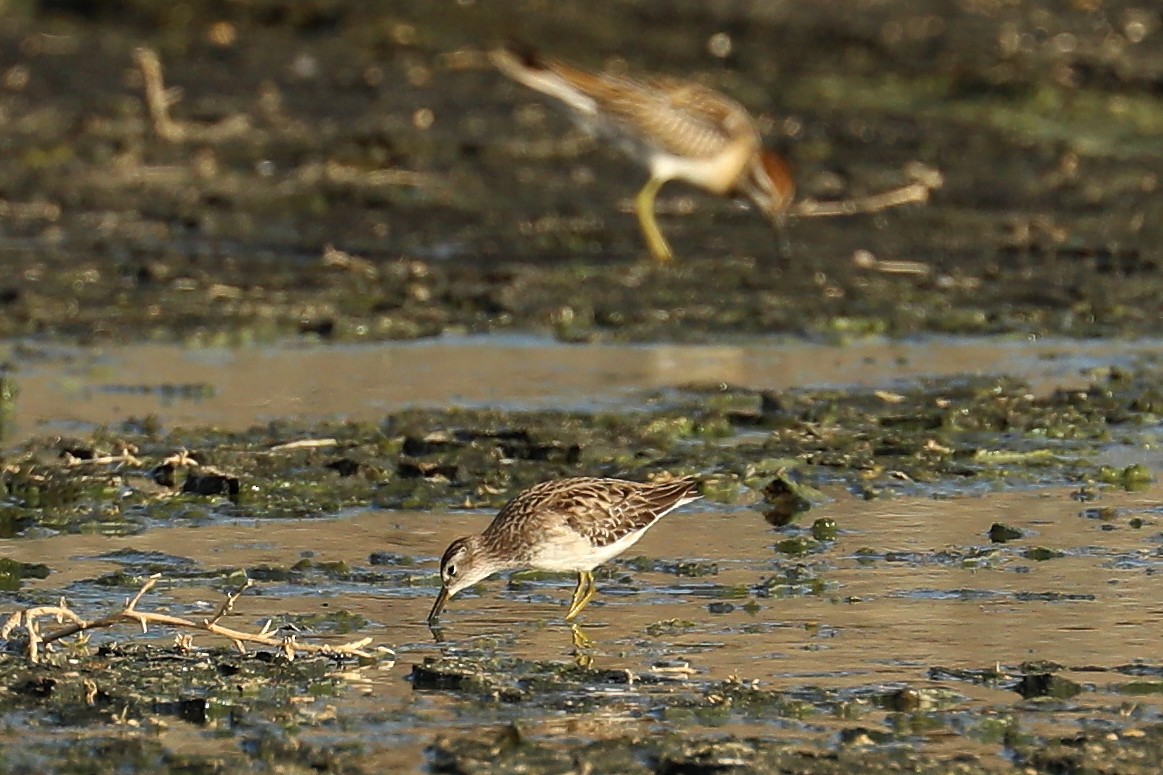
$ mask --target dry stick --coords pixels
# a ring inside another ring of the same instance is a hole
[[[853,256],[853,264],[859,268],[890,274],[903,274],[926,275],[932,271],[930,266],[920,262],[905,260],[879,260],[871,252],[862,249],[856,251]]]
[[[22,624],[29,637],[28,653],[31,661],[37,662],[41,647],[66,637],[88,630],[108,627],[126,620],[140,624],[144,633],[150,624],[165,625],[208,632],[231,640],[241,653],[246,653],[246,643],[279,648],[289,659],[293,659],[296,651],[376,658],[376,654],[364,648],[373,641],[370,637],[344,644],[301,644],[293,637],[273,637],[267,634],[270,630],[269,620],[261,633],[248,633],[216,624],[230,610],[240,595],[254,583],[250,579],[229,595],[212,618],[200,622],[165,614],[137,611],[136,607],[144,595],[153,588],[161,576],[157,573],[147,579],[140,590],[120,610],[93,621],[86,621],[64,606],[45,606],[14,612],[0,629],[0,638],[7,638],[12,630]],[[44,616],[55,616],[58,620],[69,619],[72,623],[43,635],[39,631],[36,620]]]
[[[164,140],[175,142],[180,141],[185,135],[184,127],[172,119],[169,113],[169,107],[176,99],[177,92],[168,92],[165,87],[161,64],[158,55],[152,49],[141,47],[134,50],[134,55],[143,77],[146,103],[150,113],[155,133]]]
[[[64,458],[66,466],[79,466],[88,465],[92,466],[118,463],[122,463],[133,466],[140,466],[143,462],[127,450],[123,450],[119,455],[110,455],[92,458],[82,458],[76,457],[71,454],[66,453]]]
[[[28,652],[31,661],[35,663],[38,659],[40,645],[43,641],[39,633],[36,621],[40,616],[53,616],[59,622],[69,618],[75,622],[84,622],[80,617],[64,606],[63,601],[61,606],[41,606],[18,611],[11,615],[0,629],[0,638],[7,639],[10,632],[18,626],[23,626],[28,634]]]
[[[152,121],[153,128],[158,137],[169,142],[180,142],[186,140],[215,141],[246,131],[249,127],[249,121],[245,116],[233,115],[209,126],[181,122],[170,117],[169,107],[177,101],[181,93],[179,88],[166,89],[161,64],[157,53],[149,48],[141,47],[134,50],[134,55],[143,77],[145,99]]]
[[[433,178],[429,175],[411,170],[398,169],[378,170],[367,171],[332,161],[326,161],[323,167],[323,173],[330,182],[350,184],[421,187],[433,182]]]
[[[805,200],[795,204],[788,211],[790,215],[801,217],[822,217],[848,215],[860,213],[872,213],[909,203],[923,203],[928,201],[931,186],[921,182],[915,182],[902,187],[878,194],[853,199],[823,202],[812,200]]]
[[[248,589],[253,585],[253,580],[248,577],[242,585],[232,593],[229,593],[213,617],[206,621],[209,624],[214,625],[222,618],[233,610],[233,606],[237,599]]]
[[[285,451],[301,449],[310,449],[335,446],[339,443],[337,439],[333,438],[318,438],[314,439],[302,439],[275,445],[270,447],[268,451]]]

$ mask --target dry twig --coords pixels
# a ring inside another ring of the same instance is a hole
[[[858,268],[881,272],[885,274],[916,275],[928,275],[932,271],[930,266],[920,262],[904,260],[879,260],[869,251],[861,249],[855,252],[853,256],[853,262]]]
[[[196,125],[177,121],[171,117],[168,109],[181,98],[181,90],[176,88],[166,89],[160,58],[154,50],[143,46],[134,50],[134,57],[143,77],[144,95],[154,131],[158,137],[169,142],[180,142],[184,140],[211,141],[239,134],[249,128],[250,123],[246,116],[238,115],[231,116],[213,125]]]
[[[63,599],[58,606],[40,606],[21,610],[11,614],[0,628],[0,639],[7,640],[15,629],[22,628],[27,635],[27,653],[31,662],[38,662],[43,648],[58,640],[90,630],[109,627],[124,622],[136,623],[147,633],[149,624],[202,631],[229,639],[241,653],[247,653],[247,643],[277,648],[289,659],[293,659],[297,652],[331,654],[369,658],[382,658],[384,649],[368,650],[371,637],[336,645],[299,643],[294,636],[272,635],[272,624],[269,619],[260,633],[251,633],[222,626],[219,621],[231,611],[235,602],[254,582],[250,579],[229,594],[212,617],[200,621],[154,612],[140,611],[137,607],[145,594],[153,588],[162,576],[156,574],[149,577],[138,592],[120,609],[95,620],[86,620],[68,608]],[[62,626],[45,633],[41,633],[40,620],[49,616]],[[178,641],[190,644],[189,636],[181,636]]]
[[[185,135],[184,127],[172,119],[169,113],[169,107],[180,99],[181,93],[178,89],[166,89],[159,56],[152,49],[141,47],[134,50],[134,56],[143,77],[146,104],[149,111],[155,133],[162,139],[172,142],[180,141]]]
[[[142,461],[135,456],[136,449],[123,447],[119,453],[90,458],[78,457],[67,451],[63,453],[62,458],[65,465],[70,467],[79,466],[95,466],[115,464],[122,464],[126,466],[142,466]]]
[[[301,439],[289,442],[281,443],[270,447],[268,451],[287,451],[301,449],[313,449],[331,447],[338,445],[338,440],[334,438],[317,438],[315,439]]]
[[[789,213],[799,217],[826,217],[878,212],[890,208],[910,203],[925,203],[928,199],[930,188],[925,183],[917,182],[879,194],[838,201],[828,201],[804,200],[793,205]]]
[[[912,163],[906,167],[906,173],[913,178],[913,182],[902,187],[877,194],[845,200],[829,201],[804,200],[793,205],[789,211],[791,215],[801,217],[825,217],[877,212],[905,204],[927,202],[931,191],[939,188],[944,184],[940,172],[918,163]]]

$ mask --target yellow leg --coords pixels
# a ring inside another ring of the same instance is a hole
[[[673,258],[673,253],[665,238],[662,234],[655,220],[654,205],[655,196],[665,180],[651,178],[641,190],[636,198],[636,210],[647,245],[654,259],[659,262],[667,262]]]
[[[571,624],[571,631],[572,641],[575,649],[587,649],[593,647],[594,643],[581,629],[578,624]]]
[[[588,571],[580,571],[578,577],[578,583],[571,600],[571,605],[565,616],[565,621],[572,621],[592,599],[596,593],[596,588],[592,574]]]

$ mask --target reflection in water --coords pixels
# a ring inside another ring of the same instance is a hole
[[[492,722],[491,710],[462,704],[458,695],[438,692],[415,696],[403,678],[410,664],[447,654],[585,667],[652,679],[617,689],[626,713],[656,701],[638,693],[735,681],[800,698],[848,698],[864,715],[893,713],[861,699],[903,687],[942,690],[954,706],[975,709],[998,706],[1013,714],[1019,697],[1003,683],[980,685],[951,679],[962,671],[1001,668],[1011,674],[1029,660],[1048,660],[1072,668],[1111,668],[1156,659],[1163,622],[1155,577],[1163,568],[1157,537],[1163,529],[1160,488],[1140,494],[1103,492],[1101,520],[1063,489],[948,499],[859,500],[842,493],[814,513],[835,519],[839,536],[792,558],[776,548],[784,537],[808,533],[795,525],[775,530],[753,511],[681,511],[667,516],[632,552],[659,560],[705,561],[717,570],[694,581],[679,575],[680,564],[614,559],[597,578],[602,593],[586,611],[585,632],[562,621],[572,577],[487,581],[481,597],[466,590],[440,627],[427,628],[425,614],[438,584],[435,560],[449,538],[480,526],[481,515],[364,512],[339,521],[272,522],[158,529],[120,538],[76,534],[0,542],[0,553],[17,561],[46,563],[49,578],[24,581],[28,595],[67,595],[75,606],[96,608],[123,594],[93,581],[120,566],[118,559],[155,552],[190,560],[172,567],[180,583],[166,588],[171,611],[195,610],[213,595],[203,574],[257,566],[290,567],[310,548],[319,562],[341,561],[360,572],[344,577],[260,582],[261,595],[242,597],[232,615],[247,623],[326,610],[362,615],[372,623],[360,633],[397,649],[400,667],[372,677],[360,701],[432,716],[454,726]],[[1103,715],[1120,706],[1119,675],[1105,671],[1074,676],[1088,690],[1071,699],[1078,712]],[[417,560],[417,567],[368,566],[372,550],[387,550]],[[390,739],[420,748],[428,743],[431,729],[392,727]],[[994,544],[987,535],[996,521],[1021,530],[1022,539]],[[837,731],[847,722],[840,714],[814,717],[812,729]],[[536,707],[514,706],[532,724],[550,723]],[[1032,726],[1062,723],[1061,717],[1043,715],[1026,722]],[[1159,715],[1152,699],[1138,698],[1143,712]],[[684,664],[684,675],[667,674],[673,664]],[[682,728],[700,730],[697,718]]]
[[[433,641],[438,645],[448,642],[449,639],[445,636],[444,629],[437,621],[428,620],[426,623],[432,636]]]
[[[836,674],[901,678],[899,666],[978,664],[987,653],[990,661],[1017,663],[1034,655],[1067,663],[1110,662],[1114,646],[1121,660],[1154,656],[1160,616],[1153,577],[1163,566],[1155,538],[1163,528],[1157,492],[1104,494],[1101,520],[1063,489],[955,499],[894,499],[868,502],[843,495],[816,511],[836,519],[840,536],[799,557],[781,556],[776,545],[804,528],[773,529],[756,512],[675,512],[645,536],[630,554],[665,560],[702,561],[716,568],[714,575],[687,580],[677,564],[615,559],[597,573],[601,594],[586,610],[586,646],[605,654],[715,653],[701,669],[719,678],[737,671],[773,681],[820,673],[819,653],[826,652]],[[109,593],[87,581],[121,568],[118,558],[163,553],[190,561],[172,565],[176,576],[219,569],[292,566],[308,547],[319,561],[342,561],[354,568],[367,567],[370,550],[389,550],[420,561],[424,569],[377,567],[369,582],[312,579],[310,590],[291,582],[262,582],[263,597],[239,600],[240,609],[273,604],[311,612],[325,594],[329,608],[352,610],[379,624],[378,637],[414,651],[429,651],[433,644],[491,643],[518,656],[543,659],[562,654],[574,634],[561,620],[574,578],[566,573],[507,584],[501,577],[485,582],[480,597],[467,590],[441,626],[428,628],[424,615],[439,583],[434,559],[449,536],[469,530],[482,519],[477,514],[421,514],[365,512],[343,520],[341,531],[320,520],[214,525],[151,530],[136,536],[69,535],[0,541],[0,553],[16,562],[43,562],[52,573],[43,579],[24,579],[24,590],[58,590],[95,598]],[[993,544],[987,534],[995,521],[1020,529],[1023,539]],[[177,601],[199,598],[196,586],[185,583],[170,590]]]
[[[938,338],[904,341],[861,341],[858,346],[832,346],[799,342],[740,345],[567,345],[531,338],[477,337],[357,346],[286,346],[201,350],[155,344],[93,349],[11,350],[7,358],[20,368],[7,378],[19,392],[6,444],[46,432],[70,432],[155,415],[166,428],[210,425],[237,430],[272,420],[375,420],[403,406],[494,406],[504,408],[557,408],[589,410],[640,405],[643,391],[693,384],[727,384],[773,390],[828,385],[888,385],[900,379],[955,374],[1003,373],[1030,381],[1034,393],[1083,384],[1082,369],[1131,361],[1135,356],[1159,351],[1159,342],[997,341]]]
[[[570,624],[571,640],[573,647],[580,650],[593,648],[595,644],[593,640],[588,637],[583,631],[580,625],[572,621]]]

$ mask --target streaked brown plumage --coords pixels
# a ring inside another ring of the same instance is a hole
[[[595,594],[592,569],[628,549],[661,517],[684,504],[700,498],[693,476],[656,483],[643,483],[607,478],[580,477],[545,482],[526,489],[507,503],[482,533],[454,540],[444,553],[440,564],[442,587],[427,619],[434,623],[452,595],[498,572],[528,567],[551,571],[577,571],[578,581],[566,619],[571,622]]]
[[[668,180],[681,179],[718,195],[747,195],[768,218],[776,219],[788,208],[794,195],[794,182],[783,159],[764,149],[753,119],[743,106],[719,92],[699,84],[668,77],[634,77],[593,73],[526,51],[504,48],[491,52],[492,61],[504,73],[520,83],[564,102],[589,130],[610,138],[650,169],[650,179],[636,197],[636,211],[651,254],[659,261],[669,261],[674,254],[655,222],[653,206],[657,190]]]

